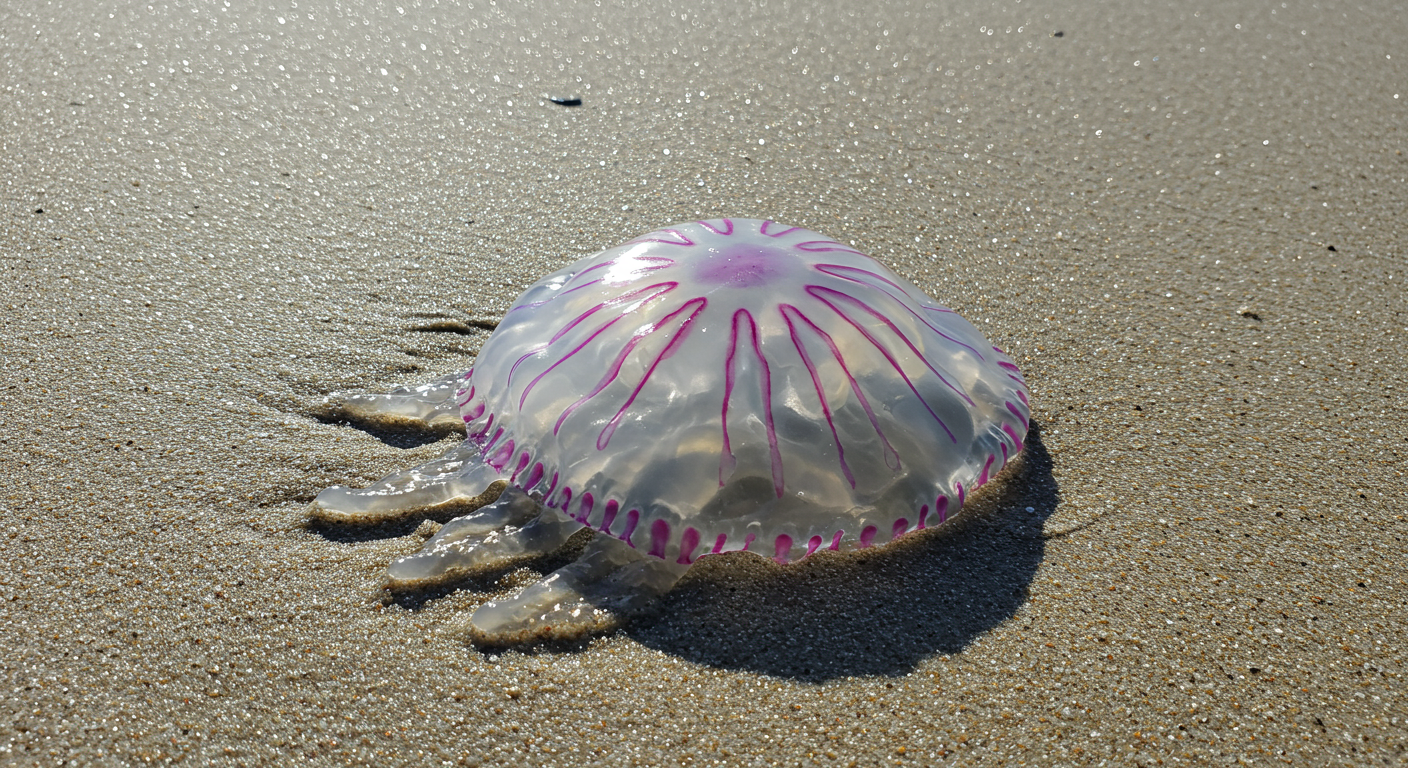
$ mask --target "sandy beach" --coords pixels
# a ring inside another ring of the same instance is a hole
[[[1000,765],[1399,765],[1408,760],[1408,432],[1407,428],[1408,16],[1401,3],[1154,3],[949,0],[868,4],[486,1],[106,4],[17,0],[0,8],[0,306],[0,467],[0,765]],[[883,547],[780,566],[744,553],[702,560],[651,616],[570,647],[479,649],[462,632],[470,611],[566,562],[565,552],[501,576],[409,595],[382,590],[386,563],[421,546],[416,519],[373,529],[310,524],[308,502],[329,485],[360,485],[442,454],[461,437],[362,429],[319,416],[330,393],[382,391],[463,370],[521,289],[575,259],[671,222],[726,216],[776,219],[853,243],[963,315],[1018,362],[1032,388],[1033,431],[1023,458],[946,525]]]

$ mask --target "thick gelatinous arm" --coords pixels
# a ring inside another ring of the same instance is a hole
[[[466,378],[464,373],[445,375],[423,385],[411,387],[400,387],[386,394],[362,394],[330,398],[326,407],[331,415],[362,423],[372,423],[394,427],[407,424],[424,428],[447,427],[459,427],[462,423],[455,397],[457,386]]]
[[[556,571],[512,598],[484,603],[470,618],[470,635],[476,642],[496,645],[515,644],[533,641],[570,639],[613,629],[630,616],[647,608],[673,587],[689,567],[646,555],[610,536],[597,535],[579,559]]]
[[[334,485],[319,493],[310,506],[309,514],[314,518],[337,523],[371,523],[419,514],[452,504],[472,509],[494,500],[503,486],[501,473],[482,463],[477,446],[463,441],[437,459],[414,468],[390,474],[363,490]]]
[[[506,566],[516,561],[546,554],[558,548],[584,526],[580,523],[542,505],[516,488],[509,488],[494,502],[473,514],[450,521],[416,554],[397,559],[388,568],[389,585],[395,587],[418,586],[442,581],[468,573]]]

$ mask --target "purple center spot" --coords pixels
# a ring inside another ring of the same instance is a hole
[[[705,256],[696,260],[693,265],[693,274],[698,281],[706,285],[737,288],[750,288],[767,286],[780,280],[800,264],[800,259],[785,249],[765,246],[738,244],[710,247]]]

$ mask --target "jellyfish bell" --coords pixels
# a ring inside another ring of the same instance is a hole
[[[602,630],[661,595],[701,556],[743,550],[788,563],[820,551],[869,547],[946,521],[978,487],[1021,451],[1030,415],[1025,385],[1017,366],[964,319],[853,247],[805,229],[756,220],[721,219],[668,226],[578,261],[530,286],[503,317],[467,372],[384,395],[356,395],[335,402],[342,414],[360,420],[463,421],[467,440],[434,462],[392,475],[365,489],[328,488],[313,501],[312,516],[343,522],[368,522],[455,506],[474,510],[449,522],[417,553],[393,562],[387,575],[393,587],[434,582],[550,552],[585,527],[597,532],[581,558],[510,599],[485,603],[471,617],[471,632],[480,641],[509,642]]]

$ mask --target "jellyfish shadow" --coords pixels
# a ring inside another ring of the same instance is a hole
[[[1045,551],[1044,522],[1056,509],[1061,497],[1038,423],[1032,423],[1021,458],[970,499],[961,514],[942,527],[907,536],[891,544],[853,553],[823,553],[786,567],[742,553],[700,560],[653,613],[628,624],[624,633],[644,645],[702,665],[819,682],[849,676],[903,676],[933,653],[957,654],[984,633],[1013,617],[1024,601]]]
[[[299,412],[304,416],[324,424],[350,427],[366,434],[388,446],[404,450],[412,449],[438,442],[453,435],[463,438],[464,432],[463,426],[451,423],[421,424],[407,420],[402,423],[388,424],[381,420],[362,418],[326,407],[321,407]]]
[[[1029,586],[1045,554],[1044,524],[1061,502],[1039,423],[1031,423],[1022,454],[966,503],[961,513],[941,527],[911,534],[889,544],[851,553],[821,553],[786,566],[743,552],[700,559],[652,611],[628,622],[620,632],[641,644],[702,665],[816,682],[851,676],[904,676],[933,653],[957,654],[984,633],[1013,617],[1027,598]],[[555,551],[428,587],[383,591],[383,603],[420,611],[458,591],[503,592],[506,578],[525,568],[545,575],[573,561],[591,538],[586,530]],[[443,523],[467,511],[450,507],[368,525],[308,520],[305,529],[331,542],[353,544],[409,536],[427,519]],[[522,653],[570,653],[589,649],[592,638],[578,638],[513,648]],[[404,440],[417,433],[398,429]],[[480,648],[488,654],[508,649]]]

